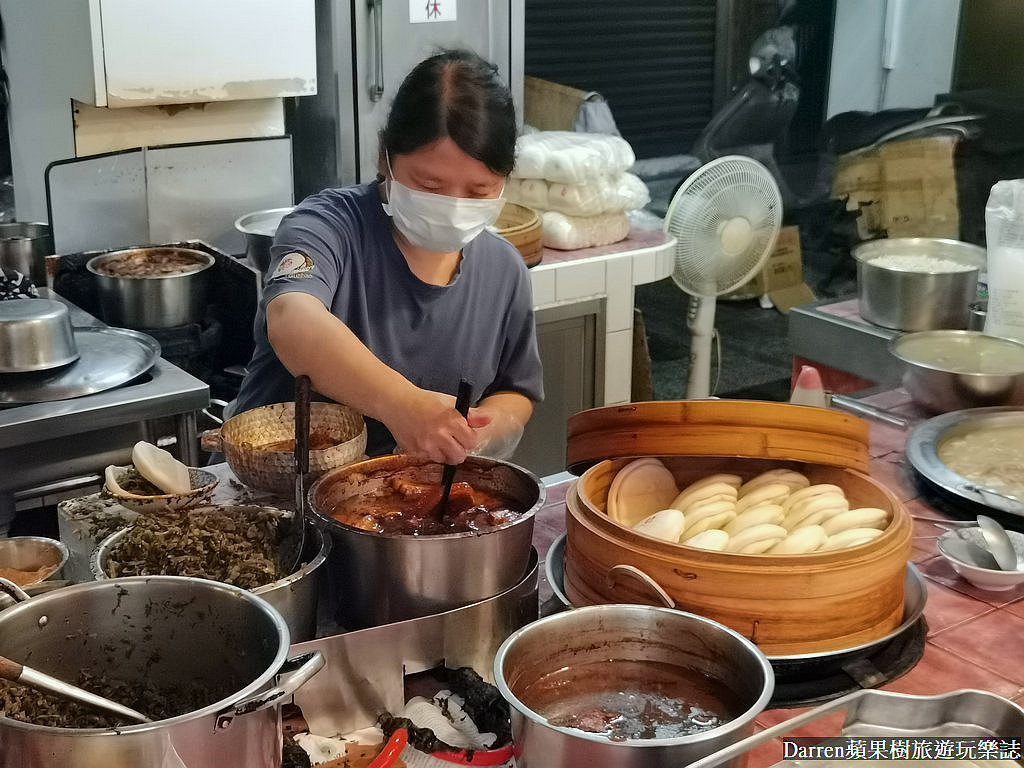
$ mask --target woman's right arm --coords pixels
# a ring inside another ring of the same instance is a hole
[[[333,315],[317,297],[303,292],[288,292],[274,297],[267,306],[268,337],[279,359],[292,374],[309,376],[313,389],[334,401],[344,403],[360,412],[385,424],[403,452],[443,463],[459,463],[465,459],[467,449],[475,446],[476,436],[470,424],[455,411],[453,396],[421,389],[377,358],[342,321]]]

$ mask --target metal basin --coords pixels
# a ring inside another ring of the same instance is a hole
[[[918,331],[949,328],[962,329],[968,326],[970,314],[969,306],[976,298],[979,271],[985,265],[986,253],[983,248],[956,240],[935,238],[892,238],[866,242],[854,248],[852,254],[857,263],[857,278],[860,315],[866,320],[882,327],[905,331]],[[968,268],[957,271],[935,267],[930,272],[927,264],[940,265],[955,262]],[[901,257],[906,261],[901,265],[887,265],[886,257]]]
[[[974,331],[938,330],[900,335],[890,342],[890,350],[904,365],[903,385],[918,404],[935,413],[940,413],[985,406],[1024,405],[1024,344]]]
[[[45,223],[12,222],[0,225],[0,266],[15,270],[30,277],[37,286],[46,286],[47,280],[45,259],[47,255],[51,255],[54,251],[51,227]]]
[[[547,617],[516,631],[503,642],[494,659],[494,682],[512,707],[512,729],[518,768],[569,768],[599,766],[610,768],[676,768],[717,751],[753,733],[755,718],[766,708],[774,689],[774,674],[768,660],[755,645],[727,627],[700,616],[670,609],[637,605],[602,605],[585,607]],[[703,690],[713,691],[720,705],[717,712],[723,723],[704,731],[670,738],[650,738],[613,741],[603,735],[551,724],[547,717],[530,708],[523,699],[540,680],[566,669],[592,664],[600,664],[604,674],[583,678],[560,688],[555,697],[576,696],[588,689],[601,692],[648,687],[641,678],[655,668],[675,667],[693,672],[693,699]],[[656,665],[638,673],[636,663]]]
[[[4,576],[4,568],[36,574],[34,578],[18,585],[24,586],[46,580],[58,578],[70,555],[68,547],[60,541],[44,537],[28,536],[8,538],[0,538],[0,576]]]
[[[358,629],[439,613],[492,597],[519,583],[529,566],[535,517],[545,500],[545,487],[535,475],[511,463],[488,458],[470,457],[458,467],[454,480],[508,499],[524,513],[511,523],[477,532],[430,535],[385,534],[364,530],[335,521],[330,513],[343,499],[386,491],[394,478],[419,483],[440,483],[442,465],[420,462],[403,455],[388,455],[331,470],[314,483],[308,493],[309,507],[335,543],[327,564],[331,591],[345,597],[338,607],[337,621],[347,629]]]
[[[252,265],[261,272],[266,272],[270,262],[270,249],[277,229],[283,217],[292,211],[293,207],[255,211],[244,215],[237,219],[234,224],[236,230],[242,233],[245,237],[247,258]]]
[[[78,359],[79,355],[67,306],[60,301],[34,298],[0,301],[0,373],[17,373],[47,370],[69,364]]]

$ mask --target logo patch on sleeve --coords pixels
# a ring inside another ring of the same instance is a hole
[[[270,278],[273,279],[284,277],[306,277],[315,268],[312,259],[308,256],[299,252],[291,252],[282,257]]]

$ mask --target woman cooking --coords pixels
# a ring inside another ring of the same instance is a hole
[[[367,416],[368,454],[378,455],[397,450],[442,463],[460,463],[469,452],[507,458],[543,392],[528,273],[521,256],[511,244],[487,230],[501,212],[503,183],[514,165],[516,126],[512,99],[493,66],[471,52],[454,50],[436,54],[417,65],[399,88],[381,136],[378,179],[373,183],[327,190],[306,199],[282,221],[276,233],[261,304],[255,323],[256,346],[233,413],[293,398],[295,375],[308,374],[315,392],[352,407]],[[473,407],[465,419],[454,409],[459,380],[471,383]]]

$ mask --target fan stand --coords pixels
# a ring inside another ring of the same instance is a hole
[[[713,295],[708,297],[693,295],[690,300],[687,316],[687,328],[690,334],[689,361],[685,392],[687,399],[701,399],[710,397],[712,346],[714,334],[714,323],[717,301]]]

